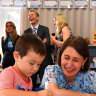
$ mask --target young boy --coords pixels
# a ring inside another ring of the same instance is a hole
[[[18,40],[16,44],[14,53],[13,53],[15,61],[15,62],[14,66],[11,66],[3,70],[0,74],[0,96],[48,96],[48,91],[46,90],[44,90],[37,92],[32,91],[32,81],[30,77],[31,76],[38,71],[39,68],[46,55],[47,51],[46,53],[46,48],[42,41],[38,36],[30,34],[24,34],[26,35],[22,35]]]

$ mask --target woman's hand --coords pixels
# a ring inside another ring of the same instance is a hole
[[[46,43],[47,41],[47,39],[45,37],[43,40],[43,43]]]
[[[56,38],[56,36],[54,36],[50,35],[50,37],[53,43],[55,42]]]
[[[38,91],[38,96],[52,96],[50,91],[46,89],[47,90]]]
[[[82,93],[74,91],[64,89],[60,89],[55,83],[49,82],[48,83],[48,88],[51,93],[51,96],[96,96],[96,94]]]

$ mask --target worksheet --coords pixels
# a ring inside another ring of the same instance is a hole
[[[90,0],[90,7],[92,8],[96,8],[96,0]]]
[[[59,8],[72,8],[73,6],[73,0],[59,0]]]
[[[58,0],[44,0],[44,4],[43,7],[46,8],[58,8]]]
[[[27,3],[28,8],[41,8],[42,4],[42,0],[28,0]]]
[[[14,0],[14,6],[17,7],[22,7],[27,5],[27,1],[25,0]]]
[[[13,6],[13,1],[11,0],[1,0],[1,5],[3,6],[7,6],[5,7],[9,6]]]
[[[75,8],[88,8],[89,6],[89,0],[75,0],[74,4],[75,2],[74,6],[75,4]]]

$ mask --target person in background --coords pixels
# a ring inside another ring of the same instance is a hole
[[[43,42],[46,46],[47,50],[47,54],[45,58],[40,67],[38,72],[32,76],[33,82],[33,86],[34,86],[33,90],[35,90],[35,86],[36,87],[40,85],[36,84],[37,82],[37,75],[39,74],[40,79],[40,83],[42,80],[42,76],[43,78],[44,71],[47,66],[51,64],[52,65],[53,65],[53,61],[51,56],[50,47],[50,36],[48,27],[40,25],[38,22],[39,22],[39,16],[38,12],[32,9],[29,11],[29,13],[28,18],[30,22],[31,26],[31,27],[24,31],[24,34],[31,33],[32,33],[39,36],[42,40]]]
[[[51,39],[53,42],[54,43],[58,46],[61,47],[62,47],[62,46],[64,42],[68,37],[72,36],[71,28],[69,28],[67,21],[64,15],[62,14],[58,14],[54,19],[54,24],[56,27],[56,34],[55,32],[56,35],[55,36],[51,35]]]
[[[1,43],[3,55],[2,66],[3,69],[8,67],[14,65],[15,60],[14,62],[13,52],[15,47],[15,46],[17,39],[18,41],[19,35],[17,33],[15,24],[13,22],[9,21],[7,23],[6,21],[5,30],[5,36],[2,37]]]
[[[58,57],[57,64],[55,65],[50,65],[47,67],[46,67],[43,79],[40,87],[43,88],[45,88],[46,85],[48,89],[52,92],[52,96],[96,96],[96,72],[92,71],[90,71],[89,52],[88,45],[87,43],[82,37],[78,36],[71,36],[73,37],[69,37],[63,44],[62,48],[60,50]]]
[[[27,35],[23,34],[25,35],[20,36],[16,43],[15,50],[13,54],[14,56],[15,62],[14,66],[11,66],[3,70],[2,71],[0,74],[0,96],[48,96],[48,90],[43,90],[38,92],[32,91],[32,81],[30,77],[31,76],[37,72],[38,71],[41,64],[45,57],[47,52],[46,51],[46,47],[43,43],[41,39],[37,36],[32,34],[25,34]]]
[[[51,40],[51,42],[56,45],[55,50],[55,54],[54,52],[55,56],[54,57],[56,63],[57,58],[57,54],[60,47],[62,47],[62,46],[66,39],[70,37],[71,36],[72,36],[71,28],[69,28],[67,21],[64,15],[62,14],[58,14],[54,19],[54,24],[56,27],[56,31],[55,36],[51,35],[50,34]]]

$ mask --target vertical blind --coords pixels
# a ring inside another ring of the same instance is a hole
[[[37,10],[40,15],[40,21],[39,23],[43,25],[48,26],[50,31],[50,34],[54,32],[55,32],[55,30],[54,21],[53,21],[55,16],[60,13],[65,15],[66,18],[70,27],[71,27],[73,34],[73,35],[85,37],[83,38],[88,37],[89,37],[91,42],[92,42],[92,33],[95,28],[96,30],[96,9],[91,9],[87,8],[83,9],[85,8],[76,8],[78,9],[74,8],[72,9],[64,8],[66,9],[62,8],[58,8],[60,9],[52,8],[54,9],[50,8],[51,9],[46,8],[43,8],[39,9],[34,9]],[[25,9],[27,10],[26,13],[27,14],[26,17],[26,27],[25,29],[29,27],[30,25],[28,18],[28,15],[29,9]]]

